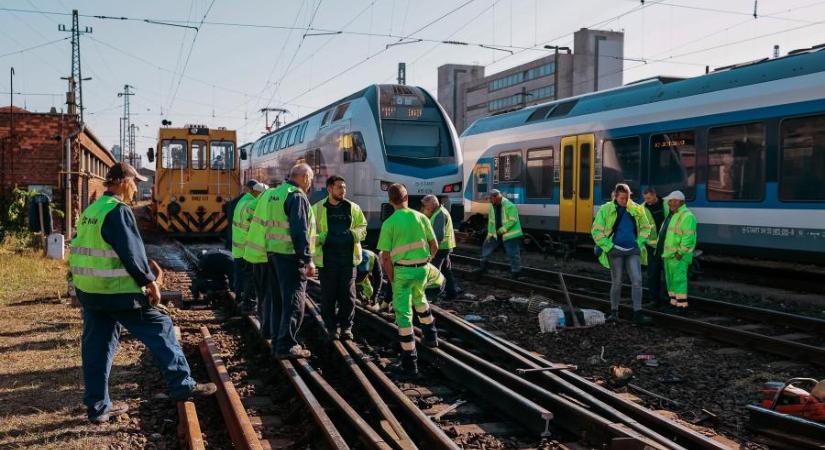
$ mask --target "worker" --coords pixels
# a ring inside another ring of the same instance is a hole
[[[346,182],[342,176],[334,175],[327,178],[326,185],[328,196],[314,204],[313,209],[318,236],[313,257],[314,264],[319,270],[319,278],[321,286],[321,312],[328,335],[333,339],[353,339],[352,329],[355,312],[356,292],[355,284],[356,268],[361,262],[362,254],[361,242],[367,237],[367,221],[360,207],[355,203],[346,199]]]
[[[128,411],[126,403],[110,401],[108,389],[108,380],[122,325],[154,355],[166,382],[167,391],[172,399],[176,400],[213,395],[217,389],[213,383],[198,383],[192,378],[189,366],[174,332],[171,319],[156,308],[160,301],[160,288],[151,270],[135,217],[128,205],[138,190],[134,180],[147,181],[130,165],[121,161],[110,168],[104,181],[106,192],[84,210],[77,223],[77,232],[71,243],[69,262],[72,283],[82,307],[83,327],[81,346],[82,369],[85,389],[84,400],[88,418],[92,423],[101,424]]]
[[[642,206],[638,205],[629,198],[632,194],[628,184],[618,183],[613,190],[611,200],[600,207],[592,226],[591,234],[596,245],[595,249],[600,263],[611,271],[611,286],[610,293],[611,311],[606,321],[616,321],[619,317],[618,313],[623,281],[623,272],[627,271],[631,281],[632,290],[633,320],[636,324],[645,325],[651,320],[642,313],[642,284],[641,265],[646,264],[647,252],[646,245],[652,229]]]
[[[434,319],[425,296],[425,287],[429,271],[426,267],[439,248],[431,225],[426,216],[408,207],[408,196],[406,188],[403,184],[395,183],[388,187],[389,202],[394,209],[393,214],[382,224],[377,247],[382,253],[380,257],[383,270],[392,286],[392,296],[401,349],[401,361],[392,369],[401,376],[412,378],[418,376],[417,357],[413,324],[413,308],[421,325],[424,344],[431,347],[436,347],[438,342]]]
[[[646,272],[647,276],[648,294],[651,301],[655,304],[662,304],[666,303],[666,298],[664,290],[663,275],[663,267],[661,255],[656,253],[656,249],[658,238],[658,232],[664,220],[667,210],[664,206],[664,201],[659,197],[655,188],[651,187],[647,187],[643,192],[645,214],[649,223],[653,226],[648,240],[646,245],[647,253],[647,265]]]
[[[666,283],[671,307],[675,307],[674,312],[683,313],[688,306],[687,292],[688,288],[688,270],[693,259],[693,254],[697,240],[696,228],[697,224],[695,215],[686,207],[684,194],[678,190],[672,192],[662,200],[668,203],[669,213],[662,225],[657,245],[657,252],[661,254],[664,267]]]
[[[356,277],[355,282],[357,298],[364,304],[370,306],[378,304],[380,294],[383,288],[383,271],[377,257],[374,252],[366,249],[362,249],[362,254],[361,261],[356,268]]]
[[[433,228],[437,240],[439,244],[439,248],[433,260],[432,264],[443,274],[446,281],[446,299],[451,300],[456,299],[460,293],[453,275],[450,257],[451,257],[452,249],[456,247],[456,244],[452,219],[447,209],[442,206],[435,195],[426,195],[422,200],[422,213],[428,217]],[[428,297],[435,298],[434,293],[431,291]]]
[[[268,255],[267,225],[266,218],[270,214],[269,205],[276,192],[276,188],[266,188],[259,196],[251,200],[249,207],[252,213],[244,219],[249,221],[249,226],[244,246],[244,258],[252,267],[252,275],[257,301],[257,313],[260,323],[260,330],[262,337],[266,340],[277,338],[277,322],[281,319],[275,317],[281,305],[280,288],[274,268],[269,262]]]
[[[253,262],[251,257],[247,257],[246,251],[247,249],[245,236],[243,248],[241,252],[245,269],[246,285],[244,286],[245,296],[244,303],[241,310],[246,314],[253,314],[257,313],[260,318],[260,300],[265,293],[256,277],[256,269],[257,263]],[[253,189],[253,198],[247,202],[245,210],[240,218],[241,222],[248,234],[254,212],[258,202],[259,197],[270,188],[267,184],[258,182]],[[266,262],[264,257],[264,263]]]
[[[274,274],[278,284],[280,297],[273,296],[273,304],[277,298],[282,302],[275,306],[274,323],[273,345],[275,357],[279,359],[306,358],[311,356],[310,351],[302,347],[297,340],[298,331],[303,321],[307,279],[315,276],[316,268],[312,259],[315,243],[315,222],[312,208],[307,197],[312,185],[314,174],[309,165],[301,163],[292,167],[289,173],[289,179],[274,190],[273,194],[264,205],[260,204],[256,208],[256,213],[263,207],[266,212],[263,218],[266,228],[266,249],[270,266],[274,267]]]
[[[482,252],[480,266],[476,273],[483,274],[487,269],[487,263],[490,257],[499,246],[503,246],[509,259],[511,275],[512,279],[519,279],[521,270],[520,245],[523,234],[516,205],[504,197],[497,188],[490,191],[490,205],[488,209],[488,229],[485,241],[482,246]]]
[[[251,269],[243,258],[246,236],[248,230],[249,222],[246,222],[242,219],[249,213],[248,209],[250,201],[259,195],[264,185],[253,179],[249,179],[243,186],[241,195],[237,200],[233,199],[234,205],[231,209],[233,212],[231,218],[231,251],[234,262],[234,276],[233,291],[235,292],[237,301],[244,309],[248,309],[247,300],[247,294]],[[260,185],[259,190],[254,189]],[[230,211],[229,206],[226,211]]]
[[[194,299],[199,299],[203,293],[208,301],[213,301],[225,296],[226,294],[235,283],[234,260],[231,253],[222,249],[202,250],[198,258],[197,268],[195,277],[190,286]]]

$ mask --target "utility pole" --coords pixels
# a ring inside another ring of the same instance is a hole
[[[271,132],[272,128],[270,123],[268,119],[268,113],[273,112],[277,113],[274,121],[275,125],[275,129],[280,128],[280,119],[281,115],[289,113],[289,111],[285,109],[281,108],[276,108],[267,107],[259,109],[265,116],[265,127],[267,132]]]
[[[137,156],[135,151],[136,145],[136,131],[139,127],[135,124],[130,124],[129,139],[130,155],[130,159],[129,164],[137,169],[136,160]]]
[[[554,50],[554,100],[558,100],[559,96],[559,92],[558,85],[559,77],[558,73],[559,67],[559,50],[566,50],[567,54],[571,54],[571,48],[564,46],[555,46],[545,45],[544,48]]]
[[[63,78],[69,80],[69,93],[67,93],[68,114],[77,114],[79,110],[80,122],[83,122],[83,113],[84,109],[83,104],[82,81],[88,81],[92,78],[82,78],[80,50],[80,35],[90,33],[93,31],[91,27],[84,27],[82,31],[79,25],[78,10],[73,10],[72,17],[72,23],[71,30],[61,23],[58,27],[59,31],[67,32],[71,32],[71,44],[72,48],[71,63],[71,75],[67,78]]]
[[[406,64],[403,62],[399,62],[398,65],[398,70],[397,81],[399,85],[405,85],[406,83]]]
[[[123,98],[123,115],[121,118],[121,127],[120,139],[122,155],[128,155],[129,162],[134,160],[134,151],[133,140],[131,136],[132,133],[130,115],[130,102],[129,97],[135,95],[131,90],[133,87],[131,85],[125,84],[123,92],[117,94],[118,96]]]

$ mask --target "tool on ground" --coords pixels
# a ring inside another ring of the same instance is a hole
[[[463,400],[458,400],[451,405],[443,409],[437,413],[431,416],[431,419],[435,421],[440,421],[442,417],[450,412],[455,410],[467,402]]]
[[[523,369],[516,369],[516,374],[520,375],[537,372],[555,371],[564,370],[577,370],[578,367],[574,365],[562,364],[554,364],[553,366],[537,368]]]
[[[810,378],[793,378],[783,383],[775,381],[765,383],[761,388],[762,404],[764,408],[818,422],[825,422],[825,380],[818,381]]]
[[[572,316],[574,327],[578,328],[581,326],[579,322],[578,318],[572,304],[566,284],[562,273],[558,271],[558,276],[560,283],[564,296],[566,303]]]

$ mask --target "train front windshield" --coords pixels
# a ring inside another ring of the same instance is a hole
[[[455,151],[452,139],[444,118],[434,101],[426,96],[424,92],[417,88],[406,86],[391,85],[380,87],[379,101],[381,116],[381,124],[387,161],[419,167],[432,167],[455,162]]]

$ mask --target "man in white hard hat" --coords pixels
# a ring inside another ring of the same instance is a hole
[[[680,191],[673,191],[663,199],[668,205],[670,213],[666,218],[662,225],[657,243],[656,253],[662,257],[668,294],[670,298],[670,305],[676,308],[676,312],[684,312],[688,306],[687,294],[688,282],[688,269],[692,261],[693,255],[697,240],[696,230],[697,226],[696,216],[685,206],[685,195]]]

